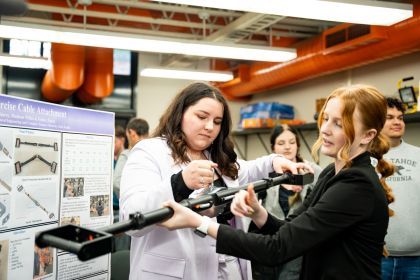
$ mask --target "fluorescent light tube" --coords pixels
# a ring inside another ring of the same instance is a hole
[[[189,80],[210,81],[214,81],[225,82],[233,79],[233,75],[231,72],[217,71],[203,71],[189,70],[169,68],[146,68],[140,71],[140,76],[149,77],[163,78],[184,79]]]
[[[20,56],[1,54],[0,57],[0,65],[7,66],[23,68],[38,68],[47,69],[47,70],[51,68],[51,61],[45,58],[38,57]]]
[[[374,25],[383,25],[388,26],[409,18],[413,16],[413,5],[411,4],[384,2],[386,1],[358,0],[282,0],[206,0],[151,0],[162,2],[212,8],[249,12],[314,19],[341,22]]]
[[[296,50],[277,47],[265,47],[234,44],[226,44],[164,38],[166,39],[147,36],[139,36],[131,34],[105,32],[54,27],[37,27],[29,26],[15,22],[7,24],[3,22],[0,26],[0,37],[60,43],[97,47],[101,47],[136,51],[179,54],[197,56],[231,59],[278,62],[284,62],[296,58]]]

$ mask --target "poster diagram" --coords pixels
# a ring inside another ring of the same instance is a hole
[[[59,152],[59,144],[57,143],[58,139],[54,137],[49,138],[31,135],[30,136],[26,135],[25,136],[17,135],[15,142],[15,160],[14,164],[15,168],[15,175],[20,176],[38,176],[56,174],[58,164]]]
[[[10,195],[6,193],[7,194],[2,193],[4,194],[0,194],[0,225],[3,226],[7,225],[8,220],[9,222],[10,216]]]
[[[43,203],[33,197],[37,195],[33,193],[32,194],[28,193],[23,186],[24,185],[18,185],[17,188],[18,192],[23,193],[28,199],[32,201],[34,206],[38,207],[40,209],[47,215],[49,219],[54,219],[55,217],[55,216],[54,212],[51,212],[46,209],[43,205],[47,204],[46,198],[44,203]],[[23,207],[22,206],[23,202],[19,208],[20,209],[25,208]],[[30,209],[35,211],[38,209]]]
[[[80,262],[73,254],[52,248],[38,248],[35,244],[35,236],[37,232],[49,229],[66,224],[73,224],[96,228],[106,226],[112,223],[112,214],[109,207],[112,200],[112,180],[114,117],[112,113],[75,108],[18,98],[0,94],[0,279],[10,280],[15,279],[29,280],[36,279],[110,279],[110,256],[102,256],[88,262]]]

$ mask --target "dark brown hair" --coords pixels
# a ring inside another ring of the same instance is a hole
[[[282,126],[278,126],[274,127],[270,136],[270,142],[272,151],[274,151],[274,148],[277,137],[285,131],[287,130],[294,134],[296,140],[297,148],[296,158],[296,162],[302,162],[304,161],[300,154],[300,148],[301,146],[299,137],[297,132],[294,128],[289,126],[290,125],[280,125]]]
[[[115,127],[115,137],[121,138],[125,138],[126,137],[125,133],[125,129],[122,126],[118,125],[116,126]]]
[[[189,107],[194,105],[200,100],[204,98],[211,98],[220,102],[223,106],[223,118],[221,124],[221,130],[216,138],[208,149],[211,156],[212,161],[218,164],[218,169],[225,175],[233,179],[238,178],[238,166],[236,162],[237,156],[234,150],[233,142],[230,137],[230,133],[232,125],[231,116],[226,100],[218,89],[205,83],[198,82],[189,85],[179,92],[172,101],[165,113],[161,116],[158,126],[153,133],[153,137],[161,137],[165,138],[172,152],[172,156],[177,163],[185,163],[190,161],[187,154],[187,146],[184,134],[181,127],[183,114]]]
[[[387,104],[388,108],[396,108],[396,109],[404,114],[405,111],[404,108],[403,104],[401,100],[397,98],[387,97],[386,100],[387,100]]]
[[[132,118],[128,123],[126,129],[127,130],[132,130],[139,136],[148,136],[149,132],[149,125],[147,121],[143,119],[139,118]]]

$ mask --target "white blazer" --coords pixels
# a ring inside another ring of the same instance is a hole
[[[218,279],[218,255],[215,249],[215,240],[210,237],[202,238],[193,233],[192,229],[184,229],[169,231],[164,228],[153,225],[141,230],[127,232],[132,236],[130,262],[130,280],[177,279],[191,280],[202,279]],[[165,139],[159,138],[151,138],[139,142],[132,150],[123,171],[121,182],[120,213],[120,220],[128,220],[129,214],[139,211],[144,213],[159,209],[164,201],[174,200],[171,184],[171,176],[181,171],[186,165],[175,164]],[[233,180],[223,176],[223,180],[229,188],[235,187],[267,177],[269,172],[273,172],[272,163],[274,154],[251,161],[240,161],[239,180]],[[249,261],[240,260],[241,271],[243,280],[252,280]],[[247,230],[249,223],[249,219],[235,218],[236,228]]]

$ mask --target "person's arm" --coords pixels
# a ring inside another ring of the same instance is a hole
[[[119,156],[116,163],[114,171],[113,186],[113,192],[119,196],[120,192],[120,187],[122,172],[128,158],[128,150],[127,152],[123,151]]]
[[[245,232],[211,222],[208,229],[208,234],[217,240],[216,247],[216,252],[230,255],[273,266],[298,256],[340,233],[371,214],[373,207],[373,192],[371,183],[353,172],[353,173],[343,177],[323,193],[317,204],[309,208],[297,218],[280,226],[274,235],[264,235]],[[174,217],[161,224],[170,229],[190,227],[196,229],[203,221],[200,215],[174,202],[169,202],[164,205],[171,207],[175,210]],[[270,216],[267,216],[266,224],[261,228],[269,227]]]
[[[254,160],[247,161],[241,160],[238,161],[240,167],[238,176],[240,185],[241,185],[256,181],[266,177],[268,177],[269,173],[275,171],[278,173],[282,173],[285,171],[289,171],[294,174],[297,174],[298,169],[303,169],[313,173],[312,168],[308,164],[302,163],[295,163],[288,160],[282,156],[278,154],[271,154],[266,156],[261,157]]]
[[[348,177],[343,179],[332,186],[323,194],[318,203],[311,207],[291,221],[286,223],[273,235],[246,234],[224,226],[220,226],[217,233],[216,252],[226,254],[273,266],[298,256],[342,232],[346,230],[359,221],[370,215],[373,208],[373,194],[372,185],[366,182],[353,178],[360,178],[357,174],[353,174],[352,178]]]
[[[182,175],[182,171],[179,172],[171,176],[171,183],[173,195],[176,202],[179,202],[189,197],[190,194],[194,191],[193,189],[189,189],[185,183],[185,182]]]

